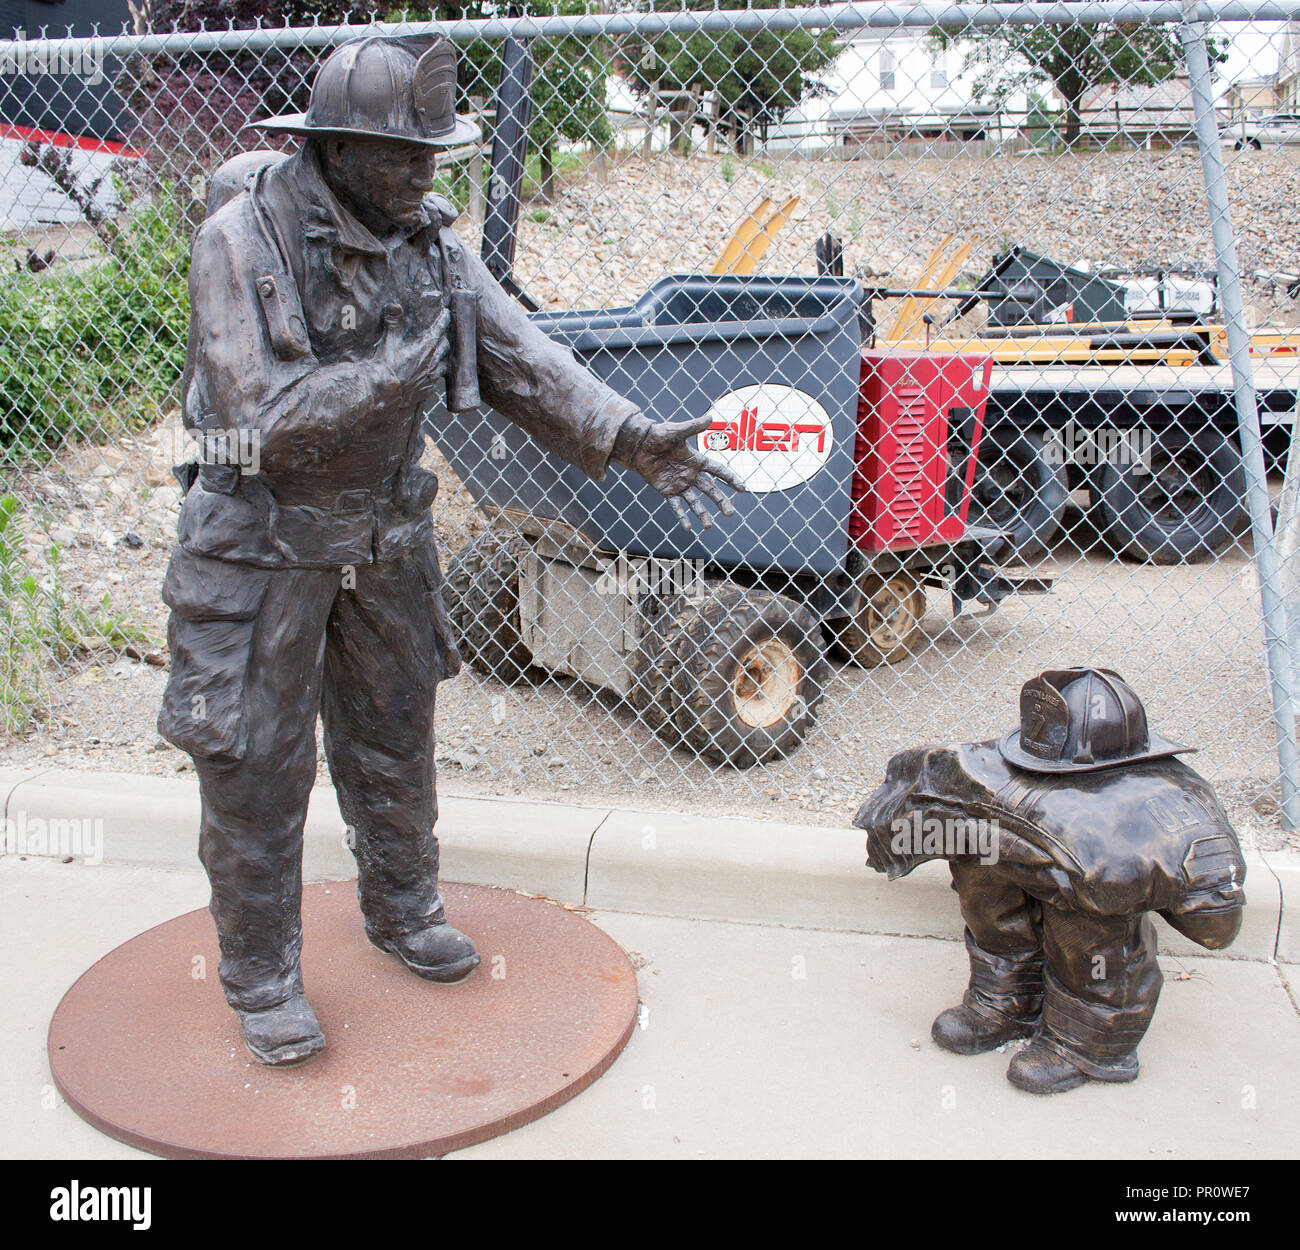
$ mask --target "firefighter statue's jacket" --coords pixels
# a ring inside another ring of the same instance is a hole
[[[1004,761],[995,742],[958,746],[928,746],[900,752],[889,761],[885,782],[860,809],[853,824],[867,832],[868,865],[894,880],[929,859],[976,858],[1048,906],[1100,916],[1126,916],[1154,910],[1192,941],[1213,949],[1229,945],[1239,931],[1244,900],[1245,863],[1236,835],[1209,782],[1173,757],[1090,772],[1051,775],[1027,772]]]

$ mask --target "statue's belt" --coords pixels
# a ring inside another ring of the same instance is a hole
[[[432,527],[427,513],[417,518],[399,514],[390,500],[374,500],[367,491],[349,491],[340,496],[334,507],[327,509],[305,504],[277,506],[272,531],[272,539],[291,565],[356,563],[392,557],[411,547],[420,535],[421,527]]]
[[[432,534],[432,524],[428,509],[437,486],[435,476],[419,470],[398,478],[411,486],[409,491],[353,489],[332,493],[291,493],[285,486],[280,489],[296,502],[286,502],[256,475],[245,475],[234,491],[213,491],[202,475],[185,497],[179,535],[183,546],[204,555],[268,567],[335,567],[394,558]]]

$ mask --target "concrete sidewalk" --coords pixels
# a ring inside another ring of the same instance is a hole
[[[893,885],[866,869],[860,831],[589,807],[443,796],[440,824],[446,878],[508,886],[592,907],[592,920],[638,956],[643,1025],[608,1074],[571,1103],[523,1129],[463,1152],[464,1157],[910,1157],[1294,1157],[1300,1153],[1300,1073],[1295,1068],[1300,1022],[1290,987],[1300,975],[1295,899],[1300,896],[1300,856],[1250,857],[1246,924],[1236,946],[1216,955],[1191,945],[1160,923],[1166,984],[1156,1020],[1142,1047],[1143,1075],[1134,1086],[1089,1086],[1049,1100],[1023,1094],[1004,1081],[1007,1053],[960,1059],[932,1045],[927,1031],[935,1013],[959,999],[967,971],[957,908],[943,864],[931,864]],[[62,994],[90,964],[121,942],[176,914],[205,905],[208,887],[193,855],[199,805],[195,781],[12,770],[0,774],[9,829],[40,833],[55,819],[63,830],[101,831],[102,864],[31,854],[0,857],[0,937],[10,955],[1,966],[1,1157],[127,1157],[136,1153],[85,1125],[53,1092],[44,1047],[47,1024]],[[308,875],[319,880],[353,875],[330,790],[314,795],[305,856]],[[1270,962],[1281,916],[1280,963]]]

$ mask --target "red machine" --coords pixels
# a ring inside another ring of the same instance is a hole
[[[899,551],[961,540],[965,536],[970,494],[974,480],[992,363],[991,357],[936,353],[869,350],[863,353],[855,462],[849,532],[854,545],[867,552]]]

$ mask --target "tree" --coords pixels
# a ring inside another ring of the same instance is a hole
[[[942,48],[958,42],[965,47],[964,71],[977,70],[971,89],[976,98],[1002,106],[1011,93],[1050,81],[1063,102],[1063,140],[1071,147],[1079,140],[1082,128],[1081,103],[1089,90],[1106,84],[1153,85],[1178,75],[1184,68],[1183,50],[1174,27],[1131,22],[1104,22],[1024,26],[961,27],[937,28],[931,33]],[[1210,40],[1209,52],[1212,65],[1227,59],[1226,41]]]
[[[543,195],[548,200],[553,198],[554,147],[560,137],[573,142],[590,141],[603,148],[609,144],[612,134],[606,110],[607,81],[611,67],[601,46],[594,41],[569,38],[561,40],[534,40],[532,47],[535,63],[533,86],[534,114],[529,133],[530,142],[538,152]],[[583,12],[586,8],[584,0],[561,0],[551,8],[560,13]]]
[[[124,171],[137,189],[152,192],[168,187],[190,227],[201,220],[207,179],[226,158],[250,147],[282,147],[289,141],[244,128],[250,119],[305,109],[311,75],[325,50],[296,48],[261,52],[180,52],[137,55],[128,58],[114,85],[135,116],[127,137],[129,145],[148,152],[148,162],[134,162]],[[132,14],[138,28],[154,32],[242,29],[263,25],[310,24],[316,14],[321,22],[336,24],[369,20],[369,5],[362,0],[132,0]]]
[[[761,30],[750,32],[702,32],[686,36],[670,34],[628,41],[622,50],[632,91],[643,99],[652,92],[671,95],[717,93],[721,110],[717,125],[730,136],[736,149],[743,154],[749,134],[756,128],[765,142],[769,125],[778,122],[804,99],[825,93],[817,74],[833,61],[841,49],[831,32]],[[720,0],[721,9],[776,8],[781,0]],[[653,0],[654,9],[679,9],[677,0]]]
[[[1024,126],[1025,131],[1031,142],[1037,147],[1053,140],[1057,132],[1059,117],[1059,111],[1052,109],[1049,101],[1043,93],[1032,89],[1028,92]]]

